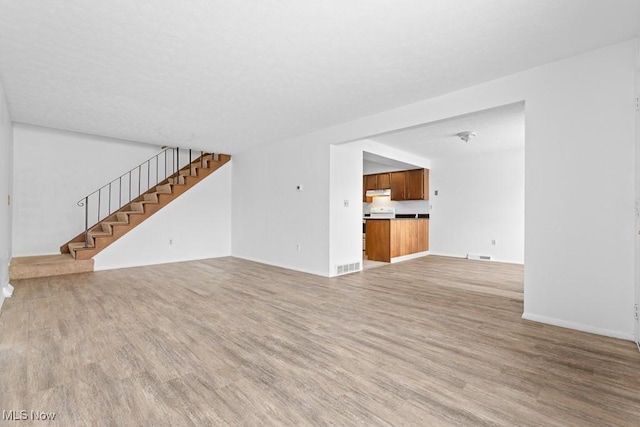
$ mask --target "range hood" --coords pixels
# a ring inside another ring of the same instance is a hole
[[[367,190],[366,192],[366,196],[369,197],[388,196],[392,195],[391,194],[391,190],[389,189],[380,189],[376,190]]]

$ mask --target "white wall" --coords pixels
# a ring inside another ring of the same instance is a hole
[[[329,258],[329,146],[315,141],[303,143],[294,140],[234,155],[232,186],[233,191],[232,248],[233,256],[326,276],[328,272]],[[300,192],[295,188],[299,185],[303,188]]]
[[[526,101],[525,197],[525,318],[628,339],[633,335],[634,267],[634,64],[639,40],[635,39],[434,98],[329,128],[290,140],[288,146],[308,147],[313,146],[315,150],[301,150],[278,163],[289,169],[302,167],[286,165],[290,162],[306,164],[318,152],[315,145],[341,143],[517,102]],[[322,174],[317,177],[321,191],[320,197],[305,204],[305,209],[329,210],[329,195],[323,190],[329,186],[328,176]],[[328,265],[328,244],[320,238],[319,265]],[[328,152],[313,160],[328,171]],[[272,218],[279,230],[287,230],[287,218]],[[262,187],[283,181],[263,175]],[[277,207],[279,200],[291,199],[288,195],[280,195],[269,205]],[[234,213],[237,205],[236,199],[246,195],[236,194],[234,165]],[[292,256],[291,268],[305,267]],[[260,154],[252,157],[254,163],[260,162]],[[238,186],[238,193],[251,186]],[[301,220],[297,218],[292,225],[297,228]],[[251,239],[243,236],[245,247]],[[234,220],[234,243],[237,227]],[[249,223],[247,217],[238,224]],[[361,167],[354,164],[350,166],[357,170]],[[321,223],[324,230],[329,224]]]
[[[7,203],[7,198],[11,193],[12,145],[13,144],[12,129],[5,93],[1,81],[0,84],[0,308],[5,298],[5,288],[8,294],[8,284],[9,280],[8,271],[8,267],[11,256],[12,249],[11,244],[11,224],[12,220],[10,207]]]
[[[430,223],[430,254],[460,257],[465,257],[470,253],[474,254],[491,255],[494,261],[524,263],[524,204],[525,200],[524,165],[524,146],[523,148],[482,154],[471,157],[460,157],[445,159],[433,159],[430,177],[431,208]],[[496,240],[496,245],[491,245],[491,240]],[[438,189],[438,196],[433,195]]]
[[[634,147],[633,62],[637,44],[635,40],[535,69],[523,76],[527,81],[526,105],[525,190],[525,318],[630,339],[633,329],[634,199]]]
[[[98,254],[95,258],[95,269],[100,270],[220,257],[231,255],[231,191],[232,161],[217,170],[195,186]]]
[[[13,256],[27,256],[59,253],[60,246],[84,230],[84,209],[77,206],[78,200],[161,151],[160,147],[151,145],[15,123],[14,130],[13,235]]]
[[[336,266],[360,262],[362,268],[362,222],[363,212],[362,205],[362,144],[358,142],[349,144],[331,146],[330,169],[330,182],[331,196],[329,205],[330,219],[330,234],[329,247],[330,257],[329,276],[336,276]],[[346,200],[349,206],[345,207]]]

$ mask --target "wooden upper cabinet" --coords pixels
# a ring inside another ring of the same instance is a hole
[[[418,169],[414,170],[405,171],[405,200],[428,200],[429,194],[429,173],[428,169]]]
[[[369,190],[390,189],[390,173],[381,173],[383,174],[363,175],[363,201],[368,202],[372,202],[372,197],[366,197],[366,191]]]
[[[365,175],[365,185],[364,187],[365,191],[368,190],[374,190],[378,189],[377,179],[377,175]]]
[[[366,176],[363,176],[363,187],[362,185],[363,192],[362,190],[363,200],[365,202],[371,202],[367,199],[366,194],[366,187],[367,181]]]
[[[377,174],[377,188],[375,189],[389,189],[390,187],[390,174],[388,173],[384,173],[380,174]]]
[[[390,177],[391,200],[405,200],[405,170],[400,172],[393,172],[389,174]]]
[[[391,200],[399,201],[404,200],[428,200],[429,194],[429,169],[416,169],[414,170],[368,175],[363,176],[363,200],[366,202],[371,202],[372,198],[368,197],[364,194],[368,190],[391,189]]]
[[[373,197],[367,197],[366,195],[366,191],[369,190],[375,190],[377,186],[377,176],[375,175],[364,175],[363,178],[363,201],[369,203],[373,201]]]

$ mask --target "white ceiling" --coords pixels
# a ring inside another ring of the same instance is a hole
[[[14,121],[159,144],[178,144],[235,154],[258,144],[278,141],[465,87],[635,37],[640,33],[640,0],[334,0],[312,1],[288,0],[123,0],[95,1],[0,0],[0,77],[7,94],[11,116]]]
[[[428,159],[435,159],[477,155],[483,153],[522,148],[525,142],[525,106],[523,102],[513,104],[454,118],[426,124],[422,126],[377,137],[369,138],[373,140]],[[465,131],[472,131],[477,134],[467,142],[462,141],[456,134]]]
[[[392,159],[372,153],[367,152],[363,152],[363,175],[376,173],[408,170],[418,168],[420,167],[393,159]]]

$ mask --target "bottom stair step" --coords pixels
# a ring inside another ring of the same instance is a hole
[[[82,260],[76,260],[69,254],[62,254],[60,255],[30,256],[31,257],[16,257],[11,260],[9,271],[10,280],[14,280],[63,275],[90,272],[94,271],[94,259]]]
[[[68,244],[70,251],[76,250],[93,249],[95,245],[91,244],[90,244],[85,247],[85,242],[73,242]]]

